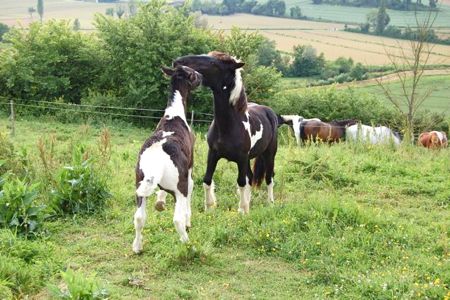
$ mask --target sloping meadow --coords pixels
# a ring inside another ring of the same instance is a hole
[[[17,152],[22,152],[27,162],[30,184],[39,184],[37,202],[51,208],[52,181],[59,176],[57,170],[71,162],[71,149],[79,147],[91,158],[96,175],[104,181],[111,196],[92,213],[63,215],[57,210],[47,210],[40,235],[26,239],[3,228],[0,244],[0,287],[6,287],[5,298],[32,295],[47,299],[56,286],[64,291],[74,285],[94,287],[69,278],[86,275],[99,287],[98,298],[130,299],[143,298],[323,298],[327,297],[388,299],[395,298],[443,298],[449,295],[449,255],[450,154],[449,150],[435,151],[414,147],[373,146],[350,144],[297,146],[288,127],[281,128],[279,151],[276,160],[275,205],[268,205],[265,187],[253,191],[251,214],[243,217],[237,213],[236,168],[234,164],[220,160],[215,176],[218,207],[212,212],[204,212],[202,182],[207,150],[204,134],[198,131],[195,152],[193,213],[189,244],[180,244],[172,222],[173,200],[169,199],[167,211],[156,213],[150,200],[148,206],[149,217],[144,232],[144,252],[140,256],[132,254],[131,245],[134,234],[132,219],[134,211],[134,168],[139,148],[150,131],[126,126],[108,128],[109,136],[104,133],[106,129],[88,125],[71,125],[52,122],[19,121],[13,143]],[[7,121],[1,118],[0,125],[4,129]],[[49,282],[54,288],[46,288]]]

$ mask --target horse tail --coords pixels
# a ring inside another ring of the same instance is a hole
[[[277,118],[277,127],[279,127],[285,124],[286,124],[286,123],[285,119],[281,116],[282,115],[276,114]]]
[[[265,177],[266,169],[264,158],[261,156],[255,158],[253,169],[253,173],[252,186],[256,186],[258,187],[261,185],[264,178]]]

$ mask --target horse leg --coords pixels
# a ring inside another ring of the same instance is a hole
[[[159,190],[156,194],[157,194],[157,199],[154,205],[156,210],[160,212],[165,210],[166,202],[167,192],[163,190]]]
[[[248,175],[249,158],[247,157],[238,162],[238,178],[237,180],[240,197],[240,202],[238,211],[242,214],[248,214],[250,205],[251,195],[251,187],[249,178],[247,177]]]
[[[192,169],[189,169],[188,176],[188,194],[187,199],[186,218],[186,227],[189,228],[191,227],[191,204],[192,194],[194,186],[194,182],[192,178]]]
[[[187,197],[183,195],[180,191],[176,191],[175,196],[176,200],[173,220],[175,227],[177,231],[180,236],[180,240],[184,243],[188,241],[188,235],[186,229],[187,220],[186,219],[186,215],[188,203]]]
[[[208,209],[216,206],[216,197],[214,191],[214,183],[212,180],[213,175],[215,171],[219,157],[218,157],[217,153],[209,149],[208,154],[207,165],[207,169],[203,179],[203,184],[205,195],[205,210],[209,210]]]
[[[143,248],[143,238],[142,233],[145,223],[147,217],[146,212],[146,198],[144,197],[137,197],[138,207],[134,215],[135,237],[132,248],[135,253],[137,254],[141,252]]]

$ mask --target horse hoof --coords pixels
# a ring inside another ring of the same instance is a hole
[[[189,234],[191,226],[186,226],[186,232],[188,232]]]
[[[156,201],[155,204],[155,209],[160,212],[164,211],[165,209],[165,202],[163,201]]]

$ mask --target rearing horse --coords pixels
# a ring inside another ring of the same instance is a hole
[[[224,53],[214,51],[206,55],[191,55],[178,58],[174,62],[174,66],[185,65],[204,75],[202,84],[208,87],[213,91],[214,99],[214,118],[207,135],[207,140],[209,147],[207,162],[207,169],[203,179],[205,195],[205,210],[216,205],[216,198],[214,192],[214,183],[212,179],[219,159],[223,158],[238,163],[238,177],[237,181],[239,190],[240,198],[239,212],[244,214],[249,212],[251,196],[251,184],[259,187],[264,177],[268,187],[268,198],[270,202],[274,201],[273,194],[274,161],[277,149],[277,127],[278,123],[277,116],[273,110],[268,107],[247,102],[247,98],[241,76],[241,69],[244,63]],[[254,169],[253,174],[249,162],[255,157]]]

